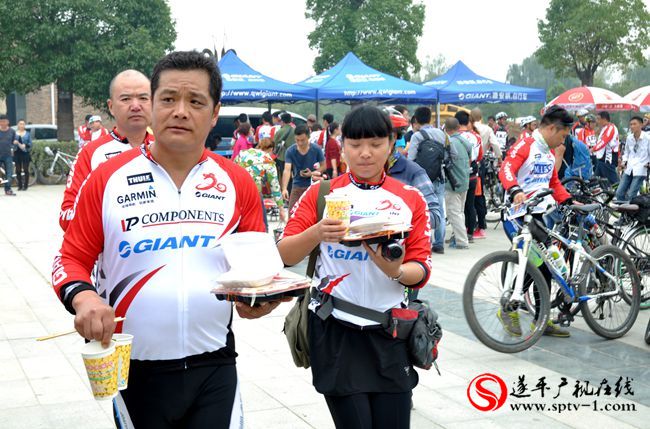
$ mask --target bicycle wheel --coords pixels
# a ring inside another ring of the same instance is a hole
[[[650,345],[650,319],[649,321],[646,329],[645,336],[645,342]]]
[[[579,296],[594,295],[615,291],[620,284],[622,292],[609,296],[595,296],[582,302],[582,314],[589,327],[597,334],[605,338],[614,339],[623,336],[633,325],[639,312],[640,292],[639,287],[640,281],[633,262],[621,249],[610,245],[604,245],[592,251],[591,256],[597,260],[601,267],[614,276],[616,280],[610,279],[600,272],[590,263],[585,263],[581,272],[583,280],[579,286]],[[629,296],[630,304],[624,298],[625,294]]]
[[[628,233],[621,242],[623,250],[629,255],[637,269],[640,278],[640,282],[641,303],[650,299],[650,227],[644,225],[640,225]],[[630,297],[627,293],[624,297],[629,305],[631,302]]]
[[[487,203],[487,208],[486,221],[490,223],[499,222],[501,219],[501,212],[499,208],[503,203],[503,198],[499,191],[499,186],[495,183],[490,183],[492,184],[485,189],[486,192],[485,195]]]
[[[484,344],[494,350],[506,353],[514,353],[527,349],[537,342],[543,333],[548,321],[550,308],[548,286],[539,270],[527,261],[526,276],[531,278],[530,288],[532,288],[538,301],[539,317],[534,305],[530,306],[524,302],[514,302],[510,300],[515,284],[518,268],[518,253],[507,251],[499,251],[484,256],[471,269],[465,282],[463,294],[463,308],[466,319],[474,335]],[[504,319],[510,316],[503,315],[509,311],[515,313],[521,329],[521,335],[512,334],[507,332],[499,319],[499,311]]]
[[[57,162],[52,165],[52,160],[50,159],[42,164],[43,166],[40,172],[40,182],[47,185],[58,184],[63,182],[66,177],[68,172],[66,167],[64,167],[62,162]]]
[[[30,187],[36,184],[38,177],[38,172],[36,166],[33,162],[30,162],[28,169],[29,173],[29,180],[28,184]]]

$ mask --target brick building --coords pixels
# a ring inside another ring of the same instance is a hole
[[[56,119],[57,97],[55,85],[47,85],[34,92],[24,95],[11,95],[5,99],[0,98],[0,113],[8,113],[11,124],[15,124],[18,119],[23,118],[29,123],[38,124],[56,124]],[[101,115],[105,127],[111,129],[114,124],[107,114],[93,107],[86,105],[80,97],[73,96],[73,115],[75,127],[82,124],[87,114],[97,114]]]

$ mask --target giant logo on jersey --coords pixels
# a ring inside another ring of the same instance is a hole
[[[165,225],[183,223],[196,223],[222,225],[225,219],[225,215],[220,212],[201,210],[180,210],[173,211],[149,213],[139,216],[131,217],[121,220],[122,232],[130,231],[136,225],[141,224],[143,228],[148,227]]]
[[[329,257],[333,259],[352,260],[364,261],[368,260],[369,256],[368,252],[357,250],[359,251],[351,250],[335,249],[331,246],[328,246],[327,251]]]
[[[216,240],[216,236],[206,235],[194,235],[192,236],[186,235],[179,237],[175,236],[141,240],[132,245],[128,240],[121,241],[118,246],[118,254],[123,258],[127,258],[132,254],[140,254],[148,252],[154,252],[164,250],[172,250],[184,248],[207,248]]]

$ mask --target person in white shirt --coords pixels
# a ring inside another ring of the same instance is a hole
[[[622,158],[623,173],[615,196],[618,201],[628,201],[636,196],[639,192],[641,185],[647,174],[648,166],[650,162],[650,135],[642,131],[643,120],[640,116],[635,116],[630,119],[629,126],[630,132],[627,137],[624,152]]]
[[[482,112],[478,107],[471,110],[470,116],[475,127],[481,138],[482,139],[484,153],[491,149],[499,160],[503,159],[499,143],[493,130],[490,126],[482,123]]]

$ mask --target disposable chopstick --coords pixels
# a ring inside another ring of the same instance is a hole
[[[67,335],[77,332],[76,330],[72,330],[70,331],[64,332],[51,335],[42,337],[36,339],[36,341],[43,341]],[[117,317],[113,320],[117,323],[117,322],[121,322],[125,320],[125,317]]]

